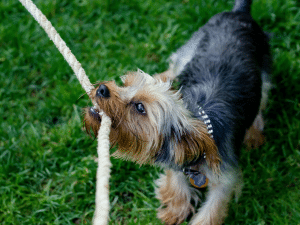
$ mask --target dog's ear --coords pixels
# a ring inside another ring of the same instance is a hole
[[[176,165],[183,166],[196,161],[205,153],[206,157],[205,158],[207,165],[215,171],[219,171],[220,158],[218,153],[218,149],[210,135],[207,131],[206,125],[202,121],[194,120],[190,123],[194,125],[190,129],[186,129],[182,132],[178,133],[174,132],[171,132],[171,136],[166,138],[165,139],[162,145],[162,147],[157,156],[156,161],[166,163],[174,161]]]
[[[219,170],[220,159],[217,147],[214,141],[211,137],[207,130],[206,125],[200,121],[193,121],[193,128],[184,132],[177,141],[177,143],[174,147],[175,164],[182,165],[192,162],[196,161],[205,153],[207,165],[215,171]]]
[[[154,76],[155,79],[158,79],[162,81],[163,82],[169,82],[174,80],[175,78],[175,76],[172,70],[170,69],[162,73],[156,74]]]

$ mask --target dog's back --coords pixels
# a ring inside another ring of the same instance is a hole
[[[223,50],[222,46],[218,46],[215,44],[220,44],[224,46],[226,44],[224,41],[226,37],[232,37],[233,33],[239,28],[238,24],[248,26],[246,25],[254,24],[256,29],[260,29],[256,23],[251,16],[250,11],[252,0],[236,0],[235,5],[232,12],[226,12],[220,13],[214,16],[202,27],[198,31],[194,33],[189,41],[175,52],[171,57],[171,67],[173,71],[175,76],[178,76],[182,71],[186,65],[193,57],[197,53],[199,53],[199,48],[208,46],[209,39],[213,39],[215,47],[214,55],[221,55],[218,52]],[[257,38],[259,41],[264,40],[264,50],[268,55],[268,46],[266,43],[268,38],[261,32],[256,32],[263,36],[263,38],[259,37]],[[215,30],[207,28],[214,25]],[[231,23],[231,27],[225,26],[229,23]],[[213,37],[208,37],[208,31],[210,35],[213,35]],[[203,48],[204,52],[208,49]],[[218,41],[219,37],[223,39]],[[247,31],[251,32],[251,28]],[[253,32],[256,31],[252,28]],[[212,45],[209,47],[213,47]]]
[[[258,112],[261,98],[261,85],[262,87],[261,74],[265,71],[269,71],[269,50],[268,39],[260,27],[251,17],[250,12],[251,0],[237,0],[232,12],[225,12],[218,14],[213,17],[202,27],[198,30],[188,42],[175,53],[172,56],[174,73],[177,73],[182,89],[181,91],[190,111],[195,112],[196,118],[196,106],[200,105],[212,119],[212,124],[216,131],[214,138],[218,146],[221,155],[227,151],[226,147],[222,147],[224,143],[233,137],[232,142],[236,149],[240,147],[246,130],[251,126]]]

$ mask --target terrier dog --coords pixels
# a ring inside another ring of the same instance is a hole
[[[85,109],[85,126],[89,134],[92,129],[96,136],[101,123],[100,107],[112,120],[112,130],[110,134],[110,140],[113,145],[117,144],[118,149],[113,156],[134,161],[140,164],[149,164],[163,166],[166,171],[157,181],[156,194],[162,205],[158,210],[158,217],[166,224],[181,224],[191,213],[195,213],[191,221],[191,225],[215,225],[222,224],[227,214],[229,201],[234,193],[238,196],[242,187],[242,174],[238,165],[238,157],[244,138],[248,145],[256,147],[263,143],[262,129],[264,125],[261,111],[265,108],[270,83],[267,77],[271,69],[271,58],[267,36],[253,19],[250,14],[251,0],[236,0],[234,8],[231,12],[224,12],[216,15],[194,34],[190,40],[170,57],[170,69],[163,73],[157,74],[153,77],[141,71],[129,73],[122,77],[123,86],[118,87],[114,81],[103,82],[93,91],[92,96],[100,108],[91,107]],[[196,214],[193,203],[199,202],[199,195],[197,187],[204,187],[208,185],[206,200]],[[180,89],[176,90],[172,85],[174,79]]]

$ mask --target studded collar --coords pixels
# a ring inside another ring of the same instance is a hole
[[[194,187],[199,188],[203,188],[207,186],[208,184],[208,180],[206,176],[198,170],[193,167],[194,166],[190,166],[182,169],[183,173],[188,177],[189,177],[190,182]],[[202,121],[206,124],[208,132],[211,136],[212,139],[213,137],[213,127],[210,120],[208,116],[200,105],[196,108],[198,109],[197,114],[198,115],[201,117]],[[202,155],[202,159],[199,161],[201,162],[206,158],[206,154],[205,153]]]
[[[202,121],[206,124],[208,132],[211,136],[212,139],[213,137],[213,127],[210,120],[208,116],[205,112],[201,106],[196,107],[198,108],[198,112],[197,113],[202,119]]]

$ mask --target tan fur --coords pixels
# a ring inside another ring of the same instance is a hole
[[[175,76],[172,69],[170,69],[166,71],[161,73],[157,74],[154,75],[155,78],[160,79],[164,82],[167,82],[169,80],[171,81],[175,79]]]
[[[245,145],[246,143],[247,149],[253,149],[257,148],[265,143],[265,138],[261,130],[257,129],[257,128],[254,123],[247,131],[244,140]]]
[[[217,149],[214,142],[210,137],[207,131],[205,124],[200,121],[191,118],[190,112],[184,107],[180,93],[171,89],[171,84],[169,80],[162,81],[161,79],[152,77],[141,71],[134,73],[130,72],[121,78],[125,86],[121,87],[117,86],[114,81],[100,83],[99,85],[104,84],[109,89],[110,97],[107,98],[96,97],[97,88],[90,94],[100,107],[112,120],[112,130],[110,134],[110,140],[113,145],[118,145],[118,149],[112,156],[127,160],[131,160],[140,164],[154,164],[155,157],[162,147],[164,137],[163,134],[171,121],[178,126],[179,131],[182,135],[178,143],[174,144],[174,154],[175,162],[179,165],[192,161],[197,158],[205,152],[207,157],[207,163],[216,171],[219,164],[219,158]],[[96,136],[100,123],[86,109],[84,123],[88,133],[92,129]],[[146,115],[142,115],[136,111],[134,104],[140,102],[145,106]]]
[[[85,108],[84,111],[85,116],[84,119],[83,123],[87,133],[91,136],[91,134],[90,129],[91,131],[91,128],[94,133],[96,137],[98,134],[99,129],[100,127],[100,123],[95,122],[95,119],[90,116],[88,112],[89,110],[89,108]]]
[[[176,77],[172,69],[171,68],[163,72],[158,74],[154,74],[153,77],[156,79],[158,79],[164,82],[171,81],[173,81]],[[135,75],[138,75],[138,72],[132,71],[131,71],[127,73],[128,78],[126,78],[126,83],[124,83],[125,86],[129,86],[131,85]]]
[[[194,126],[194,131],[184,134],[181,142],[176,146],[175,151],[175,162],[182,166],[186,162],[190,162],[194,159],[197,158],[205,152],[206,154],[206,162],[216,173],[219,169],[220,159],[217,148],[214,141],[207,132],[206,125],[202,121],[196,120],[190,121]]]
[[[136,73],[136,72],[131,71],[127,73],[128,74],[122,77],[121,78],[123,82],[125,87],[131,86],[135,81]]]
[[[189,214],[195,212],[194,208],[191,203],[192,198],[196,203],[199,201],[198,192],[194,189],[190,187],[186,181],[186,177],[180,172],[175,172],[170,170],[166,170],[166,175],[161,175],[160,179],[157,180],[156,183],[159,187],[156,190],[156,196],[161,202],[161,206],[158,210],[157,216],[164,222],[168,225],[175,224],[179,224],[183,222]]]

